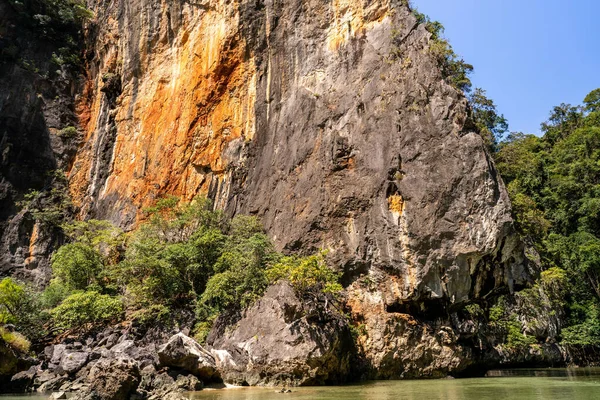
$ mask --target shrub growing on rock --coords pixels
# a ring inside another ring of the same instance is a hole
[[[10,331],[4,327],[0,327],[0,338],[10,347],[21,354],[25,354],[29,352],[31,344],[29,340],[24,336],[18,332]]]
[[[103,268],[103,263],[101,255],[93,248],[86,244],[77,242],[65,245],[55,252],[52,258],[52,265],[53,275],[64,283],[68,288],[75,290],[84,290],[89,286],[97,282],[97,278]]]
[[[62,329],[84,329],[94,325],[103,323],[118,319],[123,314],[123,305],[120,299],[108,295],[104,295],[93,291],[75,293],[68,297],[58,306],[51,311],[52,316],[56,326]]]
[[[331,294],[339,293],[343,289],[339,282],[339,274],[336,273],[326,265],[323,254],[306,257],[283,257],[279,262],[275,264],[267,270],[267,275],[271,283],[275,283],[283,279],[288,280],[297,291],[301,294],[312,292]]]

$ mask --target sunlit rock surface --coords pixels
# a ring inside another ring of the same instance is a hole
[[[401,0],[189,1],[89,0],[97,20],[86,30],[87,58],[85,82],[73,97],[82,135],[81,145],[68,169],[70,191],[82,218],[107,218],[125,228],[133,228],[143,216],[139,211],[164,195],[175,195],[187,200],[205,194],[226,212],[259,215],[278,248],[287,252],[309,253],[325,248],[332,266],[342,272],[351,317],[362,329],[359,339],[365,362],[377,377],[437,376],[469,367],[470,345],[460,344],[455,312],[468,300],[481,299],[493,291],[509,293],[524,286],[535,272],[525,258],[523,245],[513,232],[508,195],[485,148],[482,138],[468,128],[468,105],[463,94],[445,82],[430,48],[430,35]],[[25,236],[23,248],[34,246],[34,235]]]

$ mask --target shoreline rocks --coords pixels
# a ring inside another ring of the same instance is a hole
[[[171,338],[168,342],[159,349],[158,355],[160,366],[165,367],[181,368],[206,382],[214,380],[220,380],[215,359],[210,352],[207,351],[194,340],[182,333],[178,333]]]
[[[347,322],[341,314],[332,308],[317,310],[297,295],[288,282],[281,282],[268,289],[263,298],[243,313],[242,318],[219,333],[215,327],[207,339],[224,382],[231,384],[257,386],[277,386],[283,384],[291,386],[321,385],[347,382],[353,378],[352,360],[356,357],[353,341]]]

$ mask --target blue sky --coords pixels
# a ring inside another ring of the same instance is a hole
[[[600,86],[600,0],[413,0],[413,4],[422,12],[443,23],[446,29],[445,35],[449,40],[456,52],[476,68],[472,80],[475,86],[487,90],[488,96],[495,101],[499,110],[508,119],[511,131],[540,134],[539,124],[546,120],[553,106],[563,103],[580,104],[587,93]]]

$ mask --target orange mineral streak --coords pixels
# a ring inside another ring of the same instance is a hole
[[[37,243],[39,239],[39,225],[40,224],[36,223],[33,228],[30,239],[29,246],[28,258],[24,261],[26,266],[34,262],[35,262],[36,258]]]
[[[329,50],[336,51],[353,38],[360,37],[365,31],[382,22],[389,12],[389,6],[383,2],[376,2],[353,0],[332,0],[332,7],[334,21],[328,32],[327,41],[327,46]]]
[[[390,211],[400,216],[404,213],[405,205],[405,204],[404,200],[402,196],[398,194],[394,195],[393,195],[388,198],[388,203]]]
[[[123,81],[123,90],[117,102],[115,119],[117,131],[108,180],[101,182],[94,182],[91,145],[97,138],[102,113],[106,113],[104,93],[100,92],[102,71],[96,79],[96,92],[89,111],[80,111],[81,118],[89,119],[85,144],[79,153],[71,174],[71,190],[76,203],[85,204],[89,186],[101,185],[100,199],[117,193],[119,199],[129,199],[137,208],[146,207],[165,194],[175,195],[187,200],[207,191],[212,179],[223,179],[227,166],[221,155],[230,141],[237,139],[252,140],[255,131],[254,108],[256,97],[256,74],[253,59],[244,58],[244,44],[237,31],[237,21],[217,11],[209,11],[182,28],[177,39],[172,46],[160,46],[150,55],[140,54],[145,63],[143,76],[136,80]],[[114,64],[111,60],[103,65]]]

